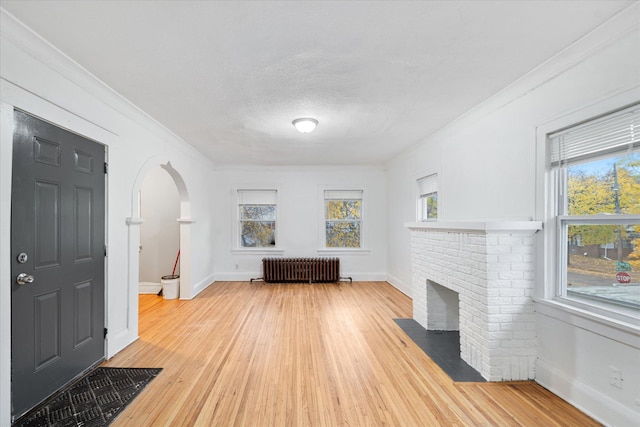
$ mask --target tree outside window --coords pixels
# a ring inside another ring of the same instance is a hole
[[[556,174],[557,192],[559,196],[558,210],[560,267],[561,273],[558,294],[565,297],[615,305],[640,310],[640,145],[634,136],[640,122],[640,114],[637,108],[632,109],[577,126],[551,137],[552,149],[552,167]]]
[[[243,248],[258,248],[275,247],[276,243],[276,190],[238,190],[238,204],[239,232],[240,246]]]
[[[328,248],[361,248],[361,243],[362,198],[362,191],[325,191],[325,246]]]

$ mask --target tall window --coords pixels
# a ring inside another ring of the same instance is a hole
[[[615,310],[617,306],[640,310],[640,104],[549,135],[551,153],[550,164],[553,179],[549,180],[553,187],[549,193],[556,195],[555,212],[557,226],[558,280],[557,293],[559,297],[603,306]]]
[[[363,193],[361,190],[350,190],[346,191],[324,191],[324,198],[325,238],[325,247],[330,248],[361,248],[362,197]]]
[[[438,195],[437,174],[432,174],[417,180],[418,188],[417,213],[418,221],[433,221],[437,220],[438,214]]]
[[[277,194],[276,190],[238,190],[239,245],[243,248],[254,248],[275,247],[276,243],[276,213],[277,215],[276,202]]]

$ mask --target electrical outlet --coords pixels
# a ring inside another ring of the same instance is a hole
[[[609,369],[610,367],[609,383],[613,386],[622,389],[623,387],[623,379],[621,371],[618,368],[610,366]]]

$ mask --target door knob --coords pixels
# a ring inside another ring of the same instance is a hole
[[[34,281],[34,277],[25,273],[21,273],[17,276],[16,281],[19,285],[23,285],[32,283]]]

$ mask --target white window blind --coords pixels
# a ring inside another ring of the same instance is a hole
[[[626,150],[631,150],[640,146],[640,103],[631,107],[565,130],[549,135],[551,147],[551,166],[557,166],[568,161],[574,162],[589,157]]]
[[[275,205],[277,197],[277,190],[238,190],[238,205]]]
[[[418,191],[420,196],[438,192],[437,179],[437,174],[433,174],[428,176],[421,178],[417,180],[418,187]]]
[[[326,190],[324,193],[325,200],[353,200],[362,199],[363,191],[361,190]]]

